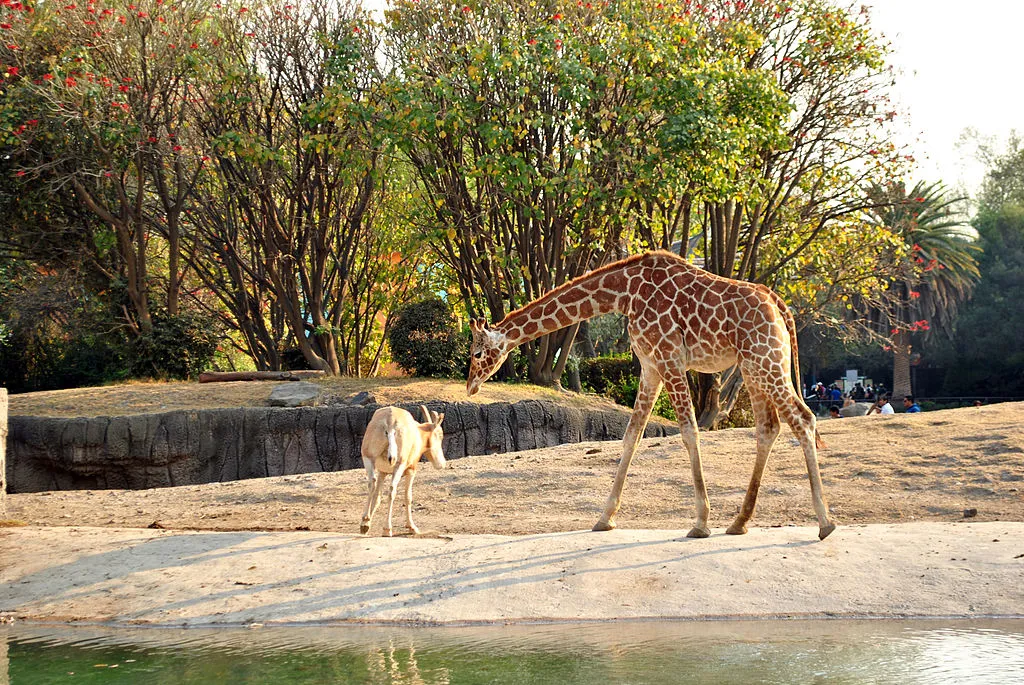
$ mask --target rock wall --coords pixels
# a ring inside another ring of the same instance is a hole
[[[11,416],[6,462],[10,493],[76,489],[136,489],[193,484],[302,473],[362,468],[359,449],[366,426],[377,406],[358,407],[245,408],[180,411],[145,415],[67,419],[24,416]],[[581,441],[621,439],[628,420],[627,412],[588,411],[541,401],[523,401],[512,404],[429,403],[429,409],[444,412],[445,454],[448,459],[538,448]],[[648,437],[679,433],[676,428],[651,423],[644,434]],[[402,405],[419,418],[418,405]]]

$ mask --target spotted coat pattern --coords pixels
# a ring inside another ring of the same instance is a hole
[[[756,424],[757,455],[753,474],[740,513],[726,532],[741,535],[752,517],[763,471],[783,419],[789,426],[803,448],[814,504],[821,539],[834,530],[823,495],[816,451],[818,444],[814,416],[794,389],[790,361],[797,358],[794,321],[783,300],[766,286],[714,276],[667,252],[652,252],[615,262],[565,284],[511,314],[490,329],[481,321],[472,322],[473,346],[467,390],[471,395],[496,371],[512,349],[525,342],[599,314],[618,312],[628,316],[628,333],[642,370],[636,402],[624,439],[622,455],[613,488],[595,531],[614,528],[629,465],[662,386],[666,389],[680,422],[682,441],[689,454],[696,497],[697,521],[689,536],[707,537],[710,511],[700,458],[699,435],[686,377],[686,369],[712,373],[738,364],[751,398]]]

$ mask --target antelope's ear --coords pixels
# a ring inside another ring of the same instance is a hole
[[[431,413],[425,405],[420,405],[421,410],[424,418],[424,423],[433,423]]]
[[[435,427],[440,425],[442,422],[444,418],[445,414],[443,413],[435,413],[435,418],[434,423]]]

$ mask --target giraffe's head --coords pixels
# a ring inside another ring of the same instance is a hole
[[[482,383],[488,379],[503,363],[511,350],[507,336],[502,332],[490,330],[483,319],[477,319],[470,322],[472,338],[470,367],[467,382],[467,394],[471,396],[478,391]]]

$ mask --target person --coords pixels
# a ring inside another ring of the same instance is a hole
[[[865,391],[863,387],[860,382],[857,382],[854,387],[852,393],[852,397],[854,401],[863,401],[865,398]]]
[[[922,411],[920,406],[916,403],[912,395],[908,395],[904,397],[903,402],[905,413],[918,413]]]
[[[829,399],[833,402],[838,402],[842,401],[842,392],[836,384],[831,384],[829,392]]]
[[[837,405],[832,405],[829,409],[829,413],[831,418],[842,418],[840,411],[840,407]]]
[[[868,412],[868,415],[876,413],[882,415],[891,415],[895,413],[893,408],[890,403],[888,395],[879,395],[877,402],[871,408]]]

